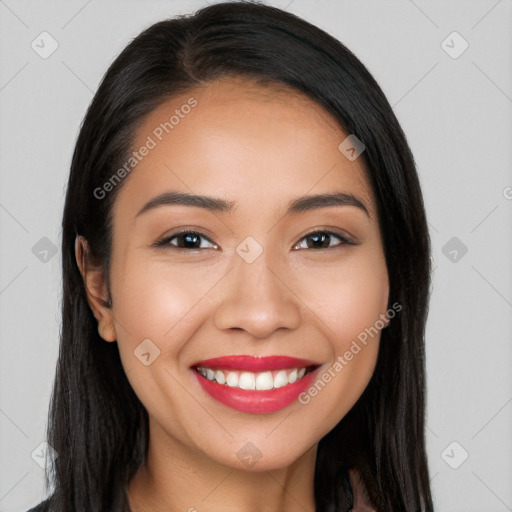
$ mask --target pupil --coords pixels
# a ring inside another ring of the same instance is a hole
[[[314,242],[314,248],[318,248],[317,242],[320,242],[320,247],[325,247],[329,245],[330,235],[326,234],[318,234],[316,235],[311,235],[310,238],[315,241]],[[327,245],[324,243],[327,239]]]
[[[184,234],[183,237],[185,241],[185,245],[188,246],[189,242],[193,245],[194,248],[198,247],[197,246],[198,236],[194,234]],[[191,242],[189,241],[194,240]]]

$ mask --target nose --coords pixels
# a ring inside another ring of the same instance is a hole
[[[234,266],[227,276],[221,292],[222,298],[214,314],[214,323],[218,329],[241,329],[245,331],[252,337],[260,339],[267,338],[275,331],[279,329],[296,329],[300,324],[301,319],[300,300],[293,292],[293,283],[285,277],[290,274],[284,271],[281,266],[270,263],[266,257],[266,252],[264,251],[253,263],[248,263],[238,256],[235,257]]]

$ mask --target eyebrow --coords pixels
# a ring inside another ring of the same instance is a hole
[[[162,194],[152,199],[145,204],[137,214],[136,217],[146,212],[162,206],[169,206],[178,205],[201,208],[212,212],[231,213],[237,205],[237,201],[228,201],[223,199],[210,196],[191,194],[185,192],[171,191]],[[368,210],[362,201],[351,194],[342,192],[334,192],[300,197],[290,201],[285,212],[285,215],[309,211],[328,207],[353,206],[362,210],[369,216]]]

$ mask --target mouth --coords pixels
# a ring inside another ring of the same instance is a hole
[[[314,366],[259,372],[253,372],[237,370],[217,369],[202,366],[193,368],[203,377],[208,380],[229,387],[247,390],[258,390],[262,391],[280,388],[293,383],[303,378],[308,373],[314,370]]]
[[[237,410],[253,413],[265,413],[272,412],[287,406],[311,385],[320,364],[311,361],[283,356],[260,357],[244,356],[229,356],[197,362],[191,367],[204,391],[214,399]]]

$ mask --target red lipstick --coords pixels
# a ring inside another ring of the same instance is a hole
[[[202,366],[214,369],[227,369],[257,372],[314,366],[318,364],[313,361],[285,356],[258,356],[234,355],[214,358],[196,362],[191,366],[198,367]]]
[[[274,412],[287,406],[292,402],[314,382],[319,364],[313,361],[285,356],[258,357],[238,355],[222,357],[199,361],[192,366],[197,379],[204,391],[214,399],[232,408],[245,412],[258,414]],[[306,372],[303,377],[292,383],[288,383],[280,387],[265,390],[249,389],[244,389],[213,381],[207,378],[197,371],[197,368],[207,368],[213,370],[220,370],[257,373],[295,368],[299,369],[306,368]]]

